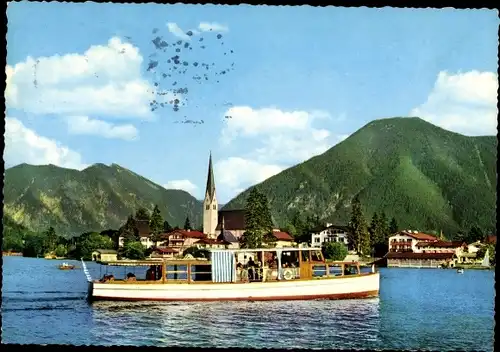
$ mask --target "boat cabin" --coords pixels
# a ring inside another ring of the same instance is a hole
[[[211,260],[189,259],[177,260],[159,259],[138,261],[126,260],[107,262],[101,262],[106,268],[106,273],[99,282],[128,283],[187,283],[191,284],[212,282],[221,283],[275,282],[285,280],[308,280],[325,278],[344,277],[348,275],[361,275],[359,262],[326,262],[320,249],[314,248],[294,248],[226,249],[211,249]],[[123,271],[115,268],[110,276],[108,272],[110,267],[123,267]],[[119,277],[124,276],[121,280],[116,280],[115,276]]]

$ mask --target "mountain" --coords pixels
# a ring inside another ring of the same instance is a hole
[[[75,235],[90,231],[99,231],[110,228],[117,229],[124,223],[128,215],[134,213],[140,205],[151,211],[157,203],[164,218],[173,226],[183,226],[187,214],[194,226],[201,223],[202,204],[187,192],[180,190],[168,190],[127,169],[115,164],[108,166],[101,164],[95,164],[81,171],[63,168],[52,165],[37,166],[22,164],[5,170],[4,187],[4,220],[8,219],[33,231],[43,230],[52,225],[60,235]]]
[[[468,137],[442,129],[419,118],[391,118],[372,121],[346,139],[324,153],[286,170],[262,182],[258,186],[268,197],[273,215],[281,225],[288,223],[293,213],[297,210],[302,213],[315,213],[323,220],[346,225],[350,216],[350,204],[353,197],[359,195],[367,220],[370,221],[373,212],[384,210],[388,217],[395,217],[402,228],[429,230],[442,230],[446,234],[453,234],[460,230],[468,230],[473,223],[490,230],[496,229],[496,179],[497,140],[495,136]],[[249,193],[248,189],[226,204],[225,209],[242,208]]]

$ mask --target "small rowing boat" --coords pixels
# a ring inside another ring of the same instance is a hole
[[[59,269],[62,270],[71,270],[75,269],[75,265],[71,265],[67,263],[61,263],[63,264],[59,265]]]

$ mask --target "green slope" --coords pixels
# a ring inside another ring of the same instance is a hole
[[[179,190],[168,190],[118,165],[95,164],[82,171],[61,168],[52,165],[36,166],[22,164],[6,170],[4,182],[4,214],[13,221],[35,231],[44,229],[49,226],[53,226],[59,234],[74,235],[89,231],[98,231],[110,228],[119,228],[128,216],[141,206],[151,211],[156,203],[162,212],[162,216],[172,224],[181,226],[184,222],[186,215],[190,216],[191,224],[201,224],[201,204],[187,192]]]
[[[497,141],[495,136],[468,137],[442,129],[418,118],[390,118],[371,122],[342,142],[321,155],[312,158],[264,181],[258,187],[268,195],[274,218],[281,224],[287,223],[294,211],[318,214],[322,219],[346,224],[349,218],[351,199],[358,193],[368,219],[374,211],[384,210],[389,217],[395,216],[402,227],[426,230],[442,230],[451,235],[476,223],[485,228],[495,228],[496,218],[496,159]],[[225,209],[233,209],[243,206],[249,190],[247,190],[225,205]]]

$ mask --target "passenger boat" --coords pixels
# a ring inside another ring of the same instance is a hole
[[[71,270],[75,269],[75,265],[71,265],[67,263],[61,263],[63,264],[59,265],[59,269],[62,270]]]
[[[144,280],[129,272],[122,280],[106,274],[101,280],[93,280],[83,260],[82,265],[89,284],[88,298],[92,301],[97,300],[141,301],[243,301],[288,300],[343,299],[376,297],[379,293],[380,276],[373,264],[370,272],[362,273],[358,262],[326,262],[320,250],[312,248],[262,248],[258,249],[210,249],[210,260],[188,259],[190,260],[155,259],[139,261],[124,260],[101,263],[107,269],[112,266],[139,267],[150,267]]]

